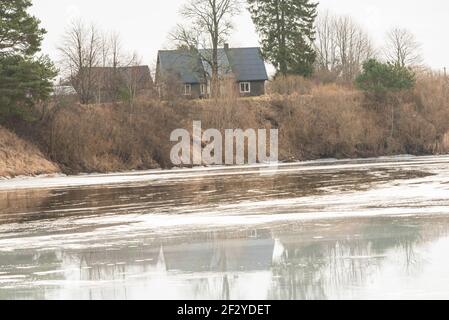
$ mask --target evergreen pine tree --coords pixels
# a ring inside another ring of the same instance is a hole
[[[7,1],[0,1],[0,115],[5,117],[13,115],[17,115],[26,118],[30,113],[33,104],[45,99],[50,95],[52,86],[51,80],[56,76],[56,71],[50,60],[46,57],[35,57],[34,55],[40,51],[41,43],[46,30],[39,27],[40,21],[34,17],[30,15],[27,11],[31,4],[31,0],[9,0]]]
[[[312,44],[315,39],[315,31],[314,24],[317,14],[317,9],[318,3],[314,3],[309,0],[249,0],[249,8],[252,18],[261,37],[262,51],[263,56],[275,66],[277,73],[282,75],[293,74],[308,76],[312,74],[316,55]]]

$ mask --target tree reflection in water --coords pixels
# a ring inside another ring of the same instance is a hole
[[[37,254],[1,253],[2,271],[27,277],[19,289],[0,288],[0,297],[41,298],[70,298],[93,299],[139,298],[245,299],[256,297],[263,299],[318,299],[355,298],[391,264],[390,258],[403,267],[403,274],[419,273],[426,260],[416,248],[446,236],[449,224],[446,219],[440,218],[440,227],[435,229],[424,218],[418,222],[385,218],[374,218],[355,221],[337,221],[330,225],[302,224],[299,232],[289,228],[253,230],[211,234],[197,235],[197,241],[191,241],[191,235],[170,240],[149,239],[133,246],[126,245],[120,248],[105,248],[94,250],[58,250]],[[20,266],[36,266],[31,274]],[[313,235],[326,234],[326,239]],[[63,270],[52,274],[51,270]]]
[[[258,172],[247,174],[252,168],[229,168],[197,173],[187,178],[174,171],[167,173],[171,178],[89,187],[51,187],[37,191],[0,191],[0,298],[76,299],[319,299],[381,297],[389,290],[405,294],[420,291],[430,281],[445,294],[449,284],[439,279],[449,279],[449,261],[441,248],[449,247],[449,218],[443,215],[449,206],[446,181],[449,175],[447,158],[397,159],[392,158],[295,164],[284,166],[285,171],[263,178]],[[142,174],[130,173],[121,177],[126,180]]]

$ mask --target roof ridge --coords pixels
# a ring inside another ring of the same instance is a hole
[[[160,52],[195,52],[195,50],[181,49],[161,49],[157,51]],[[261,47],[259,46],[249,46],[247,47],[230,47],[229,50],[236,49],[261,49]],[[202,49],[198,49],[198,51],[205,50],[212,50],[212,48],[200,48]],[[225,48],[221,47],[217,49],[220,50],[225,50]]]
[[[163,50],[158,50],[158,52],[194,52],[194,50],[182,49],[161,49]]]
[[[250,47],[231,47],[228,49],[259,49],[262,47],[252,46]]]

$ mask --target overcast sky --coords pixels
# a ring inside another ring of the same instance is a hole
[[[56,49],[64,31],[70,21],[81,17],[85,22],[94,22],[99,28],[121,32],[123,47],[130,51],[135,51],[142,57],[144,62],[151,65],[155,60],[158,49],[168,47],[167,35],[173,28],[179,20],[179,9],[187,0],[126,0],[122,1],[110,0],[33,0],[32,13],[38,17],[48,32],[44,41],[43,50],[56,60],[59,54]],[[426,64],[436,69],[441,69],[445,66],[449,67],[449,44],[446,38],[446,34],[449,30],[449,0],[429,0],[424,2],[415,0],[320,0],[320,11],[328,10],[335,13],[349,15],[361,24],[371,36],[377,46],[381,46],[386,32],[394,26],[404,27],[412,31],[423,46],[423,54]],[[235,32],[230,41],[231,46],[258,46],[258,38],[247,11],[243,10],[242,14],[235,19]]]

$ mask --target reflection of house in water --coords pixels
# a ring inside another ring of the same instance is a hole
[[[182,297],[188,296],[205,298],[210,297],[228,299],[232,296],[232,292],[241,288],[240,282],[247,283],[251,281],[256,284],[260,284],[259,278],[255,277],[252,281],[250,274],[237,279],[236,276],[247,273],[261,273],[266,279],[264,283],[269,283],[272,260],[275,243],[270,237],[262,238],[249,238],[245,239],[217,239],[209,241],[200,241],[193,243],[174,243],[156,244],[144,247],[124,247],[116,250],[108,249],[85,252],[81,255],[65,253],[61,257],[62,269],[72,269],[78,265],[78,272],[68,272],[62,275],[68,282],[79,281],[89,286],[88,290],[90,297],[99,298],[133,297],[133,295],[157,298],[162,296],[165,288],[180,287],[175,291]],[[186,274],[197,274],[193,279],[184,279]],[[267,292],[268,287],[264,287],[261,293]],[[104,285],[98,287],[99,282]]]
[[[416,228],[390,224],[385,232],[390,235],[394,231],[402,236],[390,238],[368,236],[373,232],[379,234],[378,227],[371,220],[369,226],[364,226],[365,238],[350,239],[337,233],[330,239],[312,239],[317,232],[315,227],[311,233],[305,231],[274,237],[270,231],[258,230],[229,233],[207,233],[188,235],[160,242],[99,248],[91,248],[68,250],[51,250],[37,254],[23,253],[0,253],[0,259],[9,269],[1,269],[14,275],[26,275],[32,286],[29,297],[24,289],[17,298],[49,298],[60,297],[72,299],[123,299],[130,298],[161,299],[165,298],[178,299],[192,298],[197,299],[318,299],[351,297],[375,275],[384,262],[383,255],[387,252],[396,251],[395,257],[400,257],[406,269],[410,248],[424,241],[429,243],[437,235],[431,227],[423,229],[416,237]],[[421,260],[419,255],[413,255],[415,264]],[[36,289],[36,281],[46,284]],[[328,230],[327,236],[332,235],[332,230]],[[352,232],[360,230],[358,225]],[[33,269],[22,269],[29,266]]]
[[[212,243],[206,243],[188,244],[172,247],[168,246],[164,247],[164,253],[167,269],[169,271],[198,272],[207,272],[211,271],[220,272],[234,272],[250,270],[265,270],[271,268],[274,247],[275,243],[273,239],[253,239],[245,240],[227,240],[225,245],[220,241]]]
[[[235,239],[216,239],[210,242],[202,242],[171,246],[164,246],[163,250],[167,269],[170,273],[191,274],[197,274],[198,278],[189,282],[190,296],[203,299],[229,299],[233,297],[245,297],[245,289],[253,292],[256,287],[261,299],[265,298],[271,282],[271,275],[270,270],[272,265],[273,253],[275,249],[275,242],[270,236],[270,232],[262,230],[258,232],[250,232],[247,238]]]
[[[298,240],[297,236],[273,238],[269,233],[250,231],[245,238],[240,235],[235,239],[212,238],[207,241],[196,240],[192,243],[168,243],[155,245],[144,250],[134,250],[124,249],[120,251],[105,252],[103,261],[96,253],[90,270],[83,271],[84,276],[92,280],[103,280],[108,279],[128,281],[139,274],[139,282],[149,290],[155,290],[155,285],[164,287],[180,286],[178,294],[195,298],[242,299],[259,294],[258,299],[322,299],[338,296],[336,289],[350,285],[360,286],[376,271],[382,259],[357,257],[375,257],[392,247],[391,244],[379,250],[378,246],[383,243],[384,239],[373,241],[369,240],[351,241],[343,239],[337,240]],[[125,265],[108,266],[111,260],[127,262]],[[129,285],[126,290],[131,291]]]
[[[75,259],[71,254],[66,252],[62,258],[65,264],[73,264],[77,262],[84,271],[84,280],[114,279],[125,274],[130,274],[129,268],[138,266],[138,272],[209,272],[235,272],[251,270],[266,270],[271,268],[276,243],[270,236],[269,231],[262,230],[257,232],[252,231],[248,233],[248,237],[241,239],[221,239],[217,238],[206,241],[199,241],[191,243],[161,243],[139,248],[124,247],[111,250],[106,249],[83,253]],[[123,266],[121,271],[114,268],[104,268],[113,265],[118,267]],[[255,234],[259,237],[254,238],[249,236]]]

